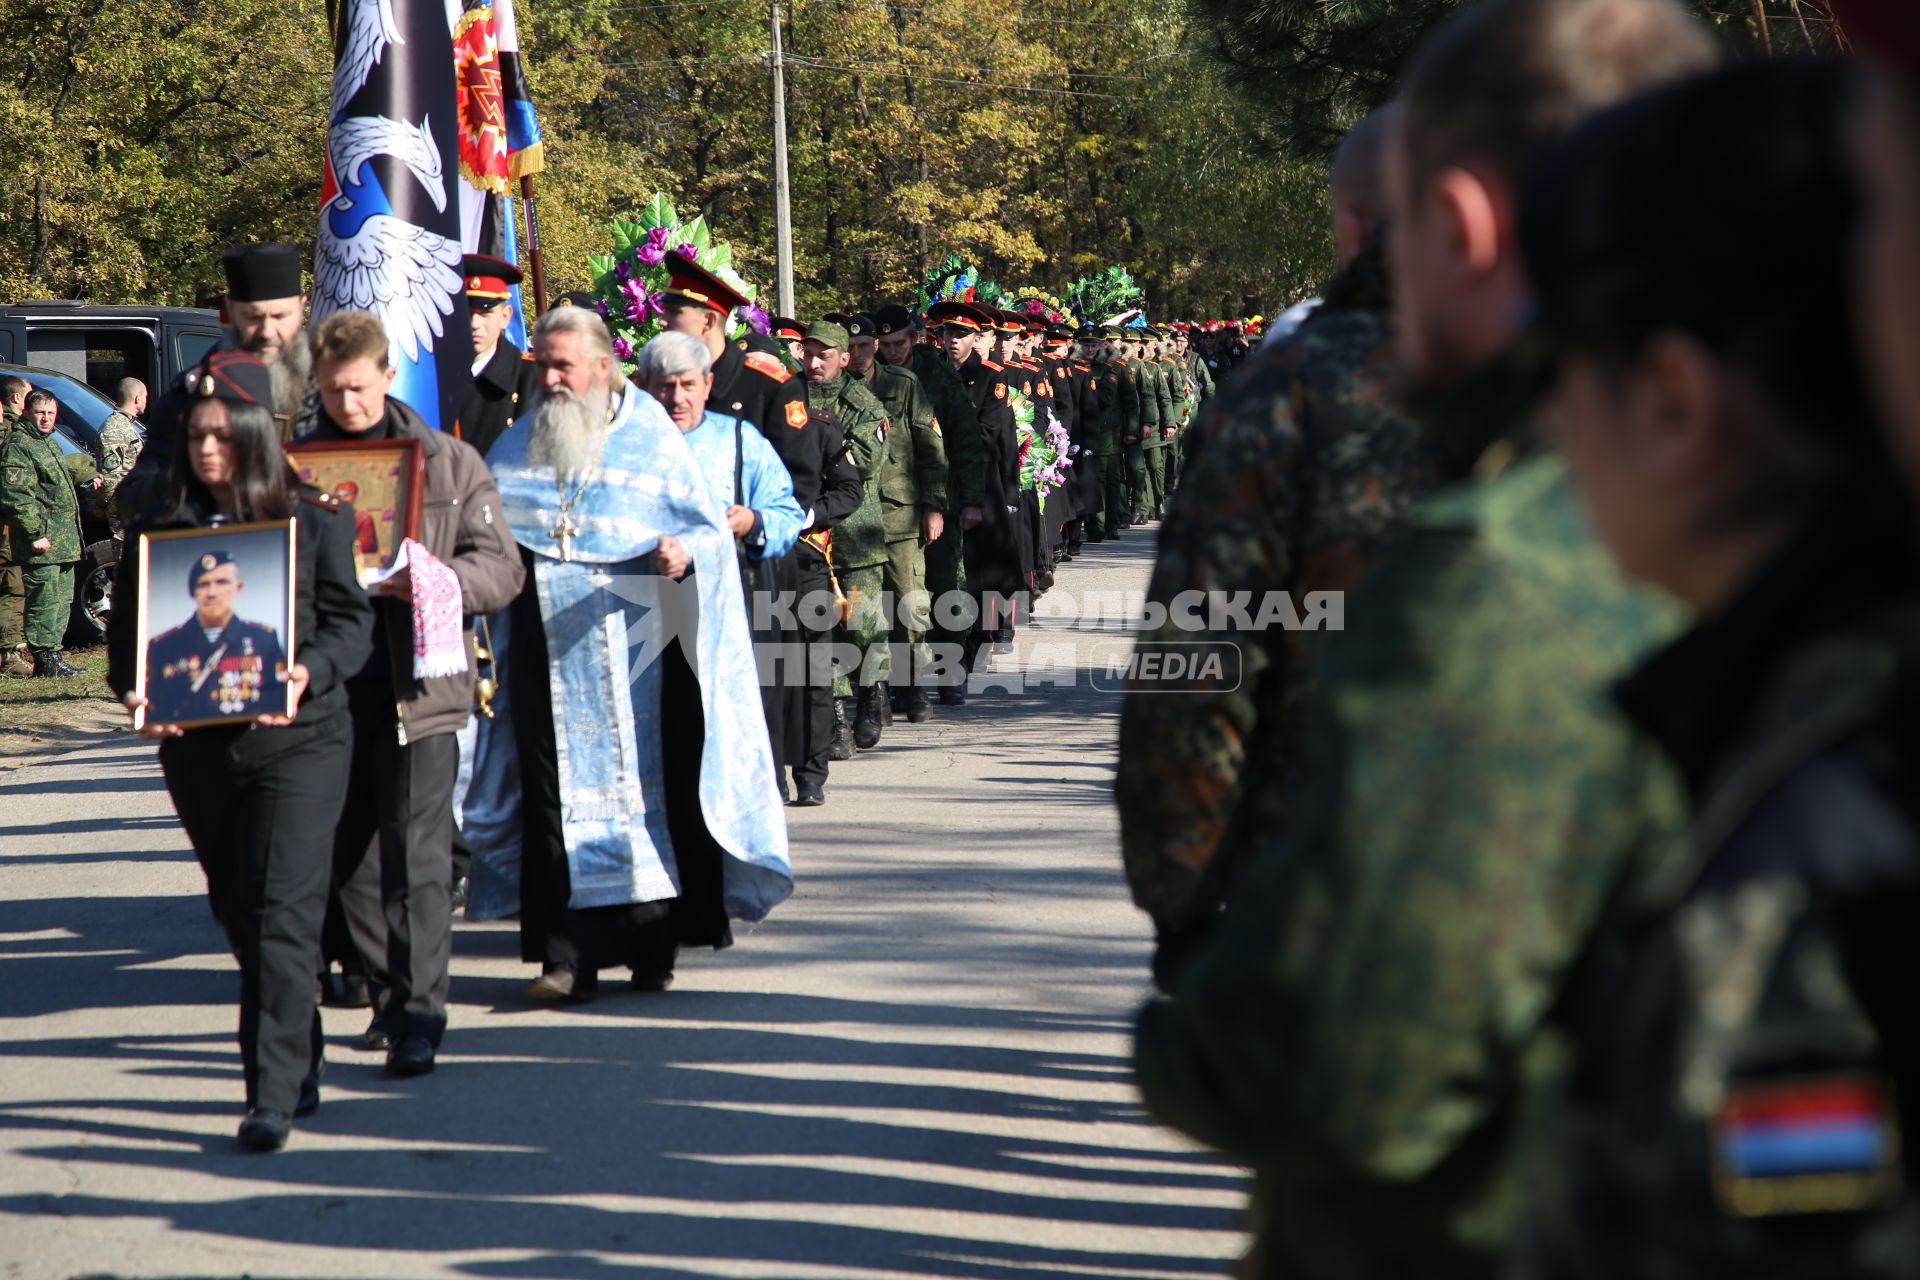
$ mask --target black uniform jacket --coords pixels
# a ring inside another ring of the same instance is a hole
[[[747,353],[730,343],[712,365],[713,383],[708,402],[709,410],[743,419],[759,429],[787,467],[797,503],[803,511],[813,510],[819,498],[821,441],[808,438],[811,416],[802,380],[790,373],[778,358],[760,353]]]
[[[1015,522],[1019,508],[1019,459],[1014,417],[1008,397],[1009,379],[1007,371],[975,354],[957,370],[976,407],[983,444],[986,500],[981,524],[965,535],[968,591],[1010,595],[1027,587],[1022,570]],[[1022,382],[1032,376],[1023,373]]]
[[[537,386],[537,366],[518,347],[502,339],[492,357],[479,373],[459,415],[455,434],[472,446],[484,457],[530,402]]]

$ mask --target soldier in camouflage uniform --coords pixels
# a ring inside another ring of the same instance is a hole
[[[1162,495],[1163,508],[1177,486],[1185,434],[1190,423],[1192,410],[1188,402],[1191,388],[1185,363],[1177,355],[1174,331],[1164,329],[1159,344],[1159,357],[1157,361],[1167,393],[1166,408],[1171,427],[1163,420]]]
[[[109,512],[110,524],[115,538],[121,537],[122,522],[112,500],[121,482],[132,470],[142,450],[143,437],[135,421],[146,409],[148,391],[144,383],[135,378],[125,378],[120,383],[118,407],[103,425],[98,437],[96,458],[101,479],[99,490],[100,500]]]
[[[1130,492],[1129,452],[1134,448],[1128,437],[1138,438],[1138,395],[1124,359],[1123,331],[1116,326],[1104,326],[1099,332],[1099,362],[1101,406],[1104,420],[1102,440],[1106,461],[1100,463],[1105,531],[1110,538],[1132,526],[1133,507]]]
[[[910,664],[892,698],[911,723],[924,723],[932,716],[923,679],[931,663],[925,640],[930,627],[924,549],[944,532],[947,468],[940,422],[917,374],[877,360],[877,320],[858,314],[847,324],[851,345],[848,378],[867,384],[881,403],[893,428],[877,479],[887,540],[886,589],[891,644]]]
[[[1665,764],[1605,707],[1604,684],[1670,632],[1666,611],[1625,584],[1590,531],[1562,461],[1534,451],[1538,362],[1513,344],[1525,286],[1512,241],[1453,234],[1470,206],[1439,201],[1425,184],[1469,173],[1502,226],[1517,218],[1519,173],[1581,113],[1710,64],[1716,51],[1709,34],[1669,0],[1488,0],[1454,14],[1428,42],[1404,85],[1386,182],[1401,356],[1426,387],[1420,425],[1445,489],[1422,507],[1344,606],[1344,630],[1326,636],[1301,708],[1289,711],[1290,768],[1279,821],[1234,824],[1227,839],[1251,846],[1215,935],[1174,977],[1172,994],[1142,1011],[1135,1066],[1147,1108],[1160,1119],[1255,1166],[1258,1239],[1248,1275],[1339,1280],[1395,1275],[1483,1280],[1497,1274],[1529,1177],[1521,1146],[1532,1107],[1566,1052],[1547,1019],[1574,987],[1598,920],[1678,819],[1679,793]],[[1218,750],[1245,782],[1247,750],[1272,788],[1265,743],[1229,721]],[[1210,413],[1193,453],[1195,493],[1220,444]],[[1270,560],[1272,548],[1236,543],[1219,554]],[[1120,792],[1130,794],[1141,768],[1123,761]]]
[[[1837,68],[1777,63],[1740,67],[1640,99],[1585,128],[1539,172],[1523,236],[1544,332],[1564,373],[1551,407],[1595,523],[1623,566],[1689,604],[1702,620],[1619,685],[1615,701],[1681,772],[1693,801],[1690,828],[1631,887],[1566,1018],[1579,1054],[1549,1123],[1518,1273],[1529,1280],[1584,1276],[1737,1276],[1745,1280],[1862,1280],[1920,1275],[1920,1198],[1903,1169],[1902,1125],[1913,1131],[1920,1019],[1910,997],[1913,922],[1920,903],[1920,835],[1911,801],[1920,780],[1920,556],[1856,363],[1845,288],[1852,211],[1834,147],[1849,84]],[[1657,444],[1636,428],[1632,393],[1673,335],[1683,335],[1716,383],[1741,392],[1710,408],[1665,412]],[[1730,224],[1707,244],[1673,233],[1727,208],[1768,208],[1768,222]],[[1790,295],[1750,269],[1756,253],[1799,286]],[[1729,119],[1753,142],[1730,146]]]
[[[837,641],[852,647],[859,657],[853,671],[837,670],[833,681],[836,701],[834,759],[850,759],[853,748],[867,749],[877,745],[887,717],[890,631],[883,604],[888,553],[879,479],[888,451],[889,424],[885,409],[865,384],[846,376],[850,338],[845,326],[822,320],[810,325],[804,344],[808,400],[815,410],[831,413],[841,426],[866,490],[861,506],[833,527],[832,564],[842,590],[852,604],[852,615],[838,628]],[[859,703],[849,727],[846,704],[856,697]]]
[[[1210,405],[1197,432],[1187,480],[1189,497],[1162,526],[1148,600],[1166,605],[1182,592],[1289,593],[1299,602],[1309,593],[1346,591],[1402,530],[1433,485],[1433,465],[1419,428],[1399,411],[1390,394],[1393,344],[1383,252],[1376,243],[1327,289],[1328,304],[1288,340],[1262,352],[1253,368]],[[1124,702],[1118,784],[1123,851],[1135,901],[1154,918],[1169,966],[1215,915],[1249,833],[1274,829],[1281,820],[1277,786],[1291,759],[1289,709],[1297,703],[1310,671],[1297,633],[1274,627],[1257,632],[1185,633],[1170,621],[1141,643],[1192,641],[1239,645],[1240,678],[1231,686],[1172,697],[1145,690]]]
[[[1176,356],[1186,369],[1188,378],[1196,386],[1199,403],[1203,405],[1216,394],[1218,390],[1207,359],[1193,341],[1192,334],[1195,330],[1192,326],[1180,331],[1175,344]]]
[[[928,636],[956,672],[969,635],[948,625],[959,614],[950,606],[966,592],[964,549],[965,531],[977,526],[983,517],[985,500],[985,456],[978,416],[966,386],[938,347],[916,344],[914,317],[903,307],[889,305],[875,314],[879,358],[891,365],[909,369],[920,378],[941,428],[940,435],[947,468],[947,502],[941,534],[924,548],[926,588],[935,606]],[[966,691],[951,679],[941,684],[938,697],[943,706],[963,703]],[[950,608],[937,607],[944,599]]]
[[[79,673],[61,659],[59,651],[69,622],[74,594],[74,564],[81,558],[82,538],[75,481],[53,436],[58,404],[50,394],[35,390],[27,398],[27,420],[13,427],[0,454],[0,518],[9,526],[12,561],[22,568],[26,597],[24,634],[37,676],[71,676]]]
[[[1160,500],[1149,458],[1150,451],[1158,448],[1160,429],[1160,401],[1145,360],[1144,333],[1137,329],[1127,329],[1123,337],[1124,363],[1133,411],[1125,437],[1129,483],[1129,524],[1144,524]]]
[[[4,519],[0,519],[0,674],[12,676],[31,676],[33,668],[25,648],[24,629],[25,597],[23,570],[12,558],[10,537]],[[25,379],[11,376],[0,380],[0,451],[4,450],[9,433],[22,420],[26,397],[31,388]]]

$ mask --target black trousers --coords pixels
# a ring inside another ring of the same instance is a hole
[[[521,958],[547,969],[565,967],[580,973],[627,965],[642,977],[672,974],[679,944],[724,946],[732,942],[719,896],[720,852],[699,818],[697,787],[702,741],[698,686],[677,641],[659,659],[665,664],[660,728],[673,748],[666,752],[669,830],[677,855],[683,897],[677,900],[592,908],[572,908],[546,639],[532,586],[515,602],[508,656],[508,678],[513,681],[512,723],[519,758],[523,800]],[[698,825],[698,836],[688,830],[689,821]],[[688,721],[689,700],[696,719]]]
[[[808,630],[805,612],[796,610],[800,631],[792,640],[806,645],[808,658],[802,670],[789,669],[782,678],[786,737],[784,762],[791,767],[796,782],[826,783],[832,731],[832,685],[829,648],[834,631],[831,617],[818,629]],[[826,560],[814,547],[800,542],[787,559],[793,563],[796,598],[802,603],[809,597],[830,595],[832,587]]]
[[[346,926],[373,988],[376,1020],[394,1036],[424,1036],[437,1046],[445,1030],[451,953],[452,795],[458,764],[458,739],[450,732],[402,745],[398,742],[396,714],[390,698],[352,697],[353,745],[346,805],[333,843],[332,874]]]
[[[270,729],[204,728],[162,743],[159,754],[166,785],[207,879],[210,904],[239,962],[241,979],[239,1032],[247,1105],[292,1113],[302,1081],[320,1060],[324,1045],[314,994],[329,880],[332,837],[346,796],[351,730],[344,705],[327,709],[315,704],[302,708],[303,720],[290,727]]]
[[[780,594],[796,590],[795,556],[791,553],[787,556],[756,562],[741,562],[743,588],[756,655],[771,663],[784,645],[798,639],[788,633],[780,613],[774,606]],[[785,763],[786,733],[785,727],[786,693],[776,676],[778,668],[768,667],[760,672],[760,696],[767,725],[776,775],[780,776]]]

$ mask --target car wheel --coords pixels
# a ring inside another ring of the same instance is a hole
[[[65,644],[70,649],[93,647],[105,642],[108,617],[111,611],[117,562],[117,548],[112,539],[90,545],[76,567],[75,597]]]

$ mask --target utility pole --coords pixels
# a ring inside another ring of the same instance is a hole
[[[789,173],[787,147],[783,55],[780,0],[771,0],[771,49],[773,144],[779,314],[792,317],[795,308]]]

